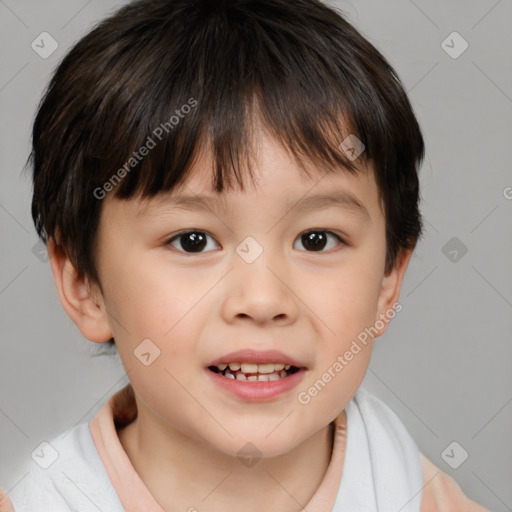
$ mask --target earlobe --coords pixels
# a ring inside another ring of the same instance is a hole
[[[402,249],[397,256],[395,264],[392,270],[386,275],[383,278],[378,300],[377,316],[375,320],[384,325],[377,336],[382,335],[385,331],[389,322],[394,316],[394,311],[399,299],[402,283],[412,255],[412,249]],[[387,318],[389,321],[382,321]]]
[[[49,239],[47,246],[50,262],[58,294],[62,307],[77,326],[84,337],[94,342],[105,342],[113,337],[101,294],[97,298],[93,297],[92,289],[86,277],[80,274],[71,261],[62,246],[56,244],[53,239]]]

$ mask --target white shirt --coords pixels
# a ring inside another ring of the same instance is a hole
[[[363,388],[359,389],[346,408],[346,447],[344,458],[341,443],[342,435],[338,417],[335,421],[335,432],[332,456],[324,478],[315,494],[305,508],[309,512],[420,512],[423,482],[422,468],[419,449],[397,416],[386,404]],[[113,402],[122,390],[108,400],[90,423],[82,423],[48,442],[58,453],[58,458],[45,470],[32,461],[21,474],[28,473],[9,493],[14,512],[125,512],[163,512],[132,466],[119,440],[113,418]],[[8,501],[4,499],[2,511],[9,511]]]

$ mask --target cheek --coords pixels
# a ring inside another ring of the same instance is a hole
[[[197,348],[201,327],[195,315],[203,307],[199,299],[205,294],[205,287],[208,283],[200,279],[191,279],[186,273],[153,264],[145,264],[141,258],[135,266],[126,258],[121,267],[112,268],[107,280],[110,293],[105,294],[109,300],[105,302],[120,358],[129,378],[138,394],[152,409],[167,404],[178,405],[190,398],[183,390],[183,386],[191,388],[190,371],[197,358]]]
[[[364,264],[364,261],[360,261],[356,264],[340,266],[337,270],[317,271],[302,284],[302,295],[304,301],[321,321],[324,326],[327,337],[335,337],[340,341],[355,336],[358,332],[374,322],[377,309],[379,288],[378,272]]]
[[[200,397],[204,395],[195,385],[194,380],[190,378],[190,374],[187,365],[190,361],[179,358],[175,352],[164,347],[159,357],[148,367],[133,361],[131,368],[125,366],[131,383],[145,411],[145,415],[149,414],[157,422],[161,423],[166,429],[170,426],[191,438],[198,439],[202,437],[198,432],[197,426],[201,425],[218,435],[222,433],[215,422],[209,415],[205,415],[205,411],[196,397]]]
[[[127,350],[133,350],[145,339],[151,339],[162,352],[161,361],[167,360],[171,361],[179,357],[185,347],[193,350],[202,323],[197,320],[197,313],[204,307],[202,299],[217,278],[211,274],[200,276],[171,265],[161,254],[155,257],[134,254],[126,256],[120,265],[111,268],[107,280],[108,288],[105,303],[115,338],[120,340],[119,345],[124,345]]]
[[[108,312],[112,312],[116,318],[111,318],[111,325],[116,334],[125,338],[128,331],[131,337],[141,340],[145,338],[161,338],[165,343],[173,338],[184,319],[188,317],[208,289],[210,281],[214,282],[214,276],[210,275],[202,277],[194,275],[168,263],[165,258],[125,258],[123,264],[111,269],[108,275],[107,283],[109,288],[105,302]],[[117,324],[122,322],[124,329]]]

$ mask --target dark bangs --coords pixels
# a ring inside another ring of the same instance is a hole
[[[256,127],[260,124],[290,152],[304,171],[303,159],[319,163],[320,168],[333,171],[342,167],[355,174],[360,164],[371,162],[386,210],[387,268],[392,266],[400,246],[413,248],[421,233],[417,170],[425,152],[420,130],[400,81],[385,59],[364,37],[331,8],[314,0],[287,1],[283,0],[157,0],[132,2],[101,23],[73,47],[58,68],[43,99],[34,124],[32,160],[34,187],[32,212],[37,231],[44,240],[57,235],[79,270],[98,282],[93,254],[103,198],[110,193],[121,199],[153,197],[184,182],[198,152],[207,149],[213,157],[215,190],[219,192],[237,183],[243,189],[245,170],[251,175],[251,157]],[[349,134],[356,134],[366,149],[354,162],[339,146]]]

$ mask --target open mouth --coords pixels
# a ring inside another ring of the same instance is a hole
[[[213,372],[221,375],[226,378],[236,380],[253,382],[262,381],[274,381],[285,378],[297,372],[301,369],[293,365],[278,363],[264,363],[260,364],[232,362],[230,363],[224,363],[217,366],[209,366],[208,369]]]

